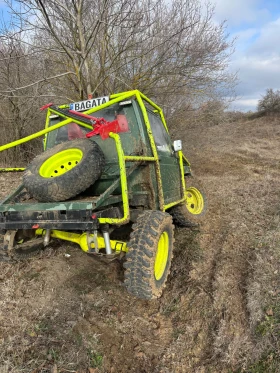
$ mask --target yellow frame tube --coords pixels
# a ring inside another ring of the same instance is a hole
[[[5,150],[19,145],[23,143],[27,142],[44,135],[48,133],[66,125],[72,122],[79,122],[71,118],[69,118],[53,126],[45,128],[45,129],[37,132],[33,134],[7,144],[0,146],[0,152]],[[131,96],[131,93],[127,93],[125,94],[120,96],[108,102],[94,108],[88,110],[83,113],[85,114],[90,114],[98,110],[100,110],[120,101]],[[85,125],[84,122],[83,125]]]
[[[51,114],[51,112],[49,108],[48,107],[45,123],[45,129],[49,127],[49,118]],[[46,133],[43,140],[43,148],[45,152],[46,149],[46,142],[47,138]]]
[[[155,157],[141,156],[124,156],[125,161],[154,161],[156,160]]]
[[[83,233],[81,234],[63,231],[55,230],[51,230],[50,235],[54,238],[63,240],[75,243],[79,245],[81,249],[85,252],[89,252],[89,250],[87,240],[87,233]],[[120,251],[126,252],[128,251],[126,242],[113,240],[109,240],[112,248],[115,252],[122,252]],[[103,237],[99,236],[97,236],[97,240],[98,246],[99,249],[103,249],[106,248],[105,242]],[[45,235],[46,230],[42,229],[37,229],[36,231],[36,235]],[[91,243],[91,248],[95,248],[93,243]],[[93,237],[93,233],[89,236]],[[121,246],[120,250],[117,246]]]
[[[185,187],[184,169],[183,165],[184,161],[189,166],[190,166],[190,162],[188,160],[184,155],[182,151],[178,151],[179,158],[179,162],[181,174],[182,190],[182,192],[183,198],[179,200],[166,205],[164,205],[163,209],[164,211],[174,206],[183,202],[185,202],[185,191],[186,185]],[[169,133],[169,131],[163,114],[162,109],[146,96],[142,93],[138,91],[140,96],[153,107],[157,110],[168,133]],[[148,132],[149,137],[151,142],[151,138],[153,143],[155,141],[154,140],[151,133],[151,137],[150,136],[149,130],[150,124],[148,118],[147,118],[149,125],[148,127],[147,124],[143,110],[143,108],[141,107],[146,125]],[[160,175],[160,171],[159,169],[159,173],[156,174],[160,177],[158,181],[161,187],[163,202],[164,200],[161,179]],[[145,113],[147,115],[146,109],[144,105]],[[158,154],[157,157],[156,164],[158,161]],[[155,150],[157,154],[156,146]]]
[[[23,171],[26,169],[24,168],[19,168],[13,167],[15,168],[0,168],[0,172],[8,172],[19,171]]]
[[[185,195],[185,191],[186,187],[185,184],[184,171],[183,158],[183,154],[181,150],[179,151],[178,152],[179,159],[179,163],[181,174],[181,188],[182,194],[184,197],[178,201],[176,201],[164,206],[165,211],[166,210],[178,204],[186,201]]]
[[[179,162],[181,173],[182,190],[182,194],[184,195],[186,189],[184,173],[183,156],[183,154],[181,150],[179,152],[178,150]]]
[[[182,152],[182,157],[185,162],[187,165],[188,166],[190,167],[192,165],[190,163],[183,153]]]
[[[185,202],[185,198],[182,198],[182,199],[171,203],[164,206],[164,211],[165,211],[172,207],[181,203]]]
[[[117,134],[111,133],[108,135],[115,140],[118,157],[119,161],[121,181],[124,215],[122,219],[104,218],[99,219],[100,223],[118,224],[129,221],[129,207],[126,171],[125,166],[125,161],[155,161],[156,173],[158,184],[159,204],[160,210],[164,211],[171,207],[184,201],[185,198],[167,205],[164,205],[164,200],[159,161],[158,155],[146,109],[143,100],[148,103],[157,110],[168,133],[168,128],[166,124],[162,109],[146,96],[138,90],[133,90],[110,95],[111,100],[99,106],[90,109],[84,112],[86,114],[90,114],[105,108],[120,101],[130,98],[135,95],[141,109],[146,127],[150,143],[152,149],[153,157],[126,156],[124,155],[120,138]],[[48,111],[46,119],[45,129],[36,133],[10,143],[0,146],[0,152],[37,138],[68,124],[74,122],[89,128],[91,127],[75,119],[69,118],[53,126],[49,127],[49,118],[52,113],[62,116],[64,115],[57,112],[53,109],[48,108]],[[182,186],[185,186],[184,176],[183,159],[189,167],[190,165],[189,161],[180,150],[179,157],[182,181]],[[18,168],[4,168],[0,170],[8,171],[17,170],[25,170]],[[61,105],[60,108],[66,108],[70,105]],[[46,145],[46,141],[44,141],[44,149]]]
[[[51,115],[52,109],[48,108],[45,125],[45,129],[37,132],[33,134],[7,144],[0,146],[0,152],[19,145],[45,135],[48,133],[66,125],[72,122],[78,123],[86,127],[91,128],[85,124],[71,118],[65,120],[53,126],[49,127],[49,116]],[[90,114],[94,112],[107,107],[113,104],[123,100],[130,97],[135,94],[135,91],[129,91],[118,94],[115,99],[114,96],[112,100],[94,108],[88,110],[83,113]],[[2,171],[12,171],[11,168],[3,168]],[[69,105],[61,105],[60,108],[65,108],[69,107]],[[46,138],[44,138],[44,151],[46,147]],[[15,170],[19,168],[13,168]]]
[[[159,112],[161,118],[167,132],[168,134],[169,132],[169,131],[163,114],[162,109],[146,96],[142,93],[138,91],[142,98],[143,99],[147,102]]]
[[[146,126],[149,139],[152,150],[153,156],[155,159],[156,176],[158,184],[159,206],[160,210],[164,212],[164,201],[162,185],[162,184],[159,161],[157,150],[154,140],[150,124],[145,106],[142,99],[142,96],[139,91],[136,91],[136,98],[142,111],[143,116],[144,120]],[[155,107],[160,110],[160,108],[156,105],[150,100],[149,100],[153,105],[151,106]],[[143,95],[143,96],[145,100],[145,96]]]
[[[123,206],[123,211],[124,215],[121,219],[115,218],[99,218],[99,222],[102,224],[106,223],[111,224],[123,224],[129,222],[130,215],[129,206],[128,192],[127,179],[126,173],[125,158],[120,138],[121,137],[117,134],[111,132],[110,131],[109,136],[115,140],[116,149],[117,151],[120,171],[121,187]]]

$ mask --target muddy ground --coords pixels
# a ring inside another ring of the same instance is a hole
[[[11,265],[0,263],[0,373],[14,372],[51,373],[63,372],[140,373],[200,373],[245,372],[249,373],[280,372],[279,358],[280,314],[280,236],[279,227],[280,205],[280,121],[276,119],[257,120],[204,128],[192,128],[188,134],[172,130],[174,137],[183,139],[185,153],[193,165],[193,171],[207,189],[209,211],[198,230],[176,229],[175,253],[168,284],[161,299],[150,302],[139,300],[128,294],[123,286],[123,270],[119,263],[105,264],[82,253],[76,246],[63,243],[54,244],[39,257]],[[19,182],[20,174],[0,174],[1,198]]]

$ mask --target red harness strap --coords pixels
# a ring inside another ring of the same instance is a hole
[[[90,132],[86,134],[86,137],[89,138],[96,135],[100,135],[103,140],[109,137],[109,133],[112,132],[114,133],[127,132],[129,131],[128,123],[125,115],[120,114],[116,116],[117,118],[116,120],[109,122],[102,118],[93,117],[73,110],[69,110],[69,112],[91,120],[92,124],[94,128],[93,131]]]

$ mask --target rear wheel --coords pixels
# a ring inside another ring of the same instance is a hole
[[[125,274],[125,284],[128,291],[139,298],[148,299],[158,298],[161,295],[166,283],[170,270],[174,240],[174,227],[172,223],[172,218],[169,214],[159,211],[146,211],[138,217],[137,221],[133,226],[133,230],[130,241],[128,245],[128,252],[126,256],[127,262],[123,265],[126,269]]]
[[[22,260],[30,258],[36,255],[41,252],[44,248],[43,240],[42,237],[36,237],[34,229],[27,230],[23,229],[18,230],[11,230],[6,232],[4,236],[3,242],[0,246],[0,262],[3,261]]]
[[[43,202],[59,201],[63,201],[75,196],[87,189],[91,185],[99,178],[104,167],[105,161],[103,153],[97,144],[87,139],[76,139],[58,145],[37,156],[30,164],[24,173],[23,180],[24,185],[30,194],[36,199]]]

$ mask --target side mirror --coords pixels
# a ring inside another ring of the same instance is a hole
[[[180,140],[175,140],[173,144],[174,151],[176,152],[180,150],[182,150],[182,141]]]

